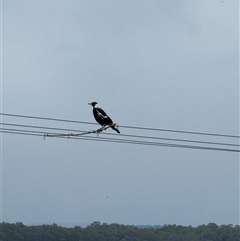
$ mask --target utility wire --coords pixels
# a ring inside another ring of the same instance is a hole
[[[160,146],[172,147],[193,149],[208,150],[223,151],[236,152],[240,152],[239,148],[237,149],[232,147],[239,147],[240,145],[232,143],[193,140],[185,139],[171,138],[151,136],[141,135],[121,134],[105,133],[101,132],[101,134],[114,136],[118,136],[118,138],[101,137],[85,136],[81,136],[83,135],[95,133],[95,131],[90,131],[76,130],[64,128],[59,128],[46,126],[34,125],[28,125],[12,123],[1,122],[0,125],[1,125],[0,132],[4,133],[8,133],[24,135],[40,136],[45,137],[67,138],[84,140],[99,141],[112,142],[143,145]],[[239,138],[240,136],[220,134],[197,132],[183,131],[152,128],[141,127],[127,126],[121,126],[121,128],[129,128],[134,129],[156,131],[160,131],[199,135],[210,136],[224,137]],[[5,116],[12,117],[34,119],[40,120],[57,121],[70,123],[87,124],[96,125],[95,123],[62,119],[41,117],[34,116],[20,115],[0,113],[1,116]],[[174,142],[182,142],[195,144],[197,145],[182,144],[159,142],[159,140]],[[228,146],[233,148],[222,148],[217,146]],[[74,132],[72,133],[64,134],[63,131]],[[54,132],[50,134],[45,132],[51,130],[50,131]],[[3,128],[3,126],[8,126],[12,128]],[[141,140],[143,139],[147,139],[152,141]],[[214,146],[205,146],[207,145],[216,145]]]
[[[125,125],[121,125],[118,127],[124,128],[135,129],[152,131],[156,131],[169,132],[187,134],[199,135],[212,136],[225,137],[236,138],[240,138],[240,136],[238,135],[219,134],[215,133],[197,132],[191,131],[187,131],[168,129],[153,128],[145,127],[129,126]],[[54,121],[65,122],[74,123],[85,124],[96,125],[96,123],[81,121],[71,120],[55,118],[42,117],[25,115],[10,114],[4,113],[0,113],[0,115],[5,116],[13,117],[26,118],[43,120]]]
[[[223,145],[235,147],[239,147],[240,145],[238,144],[230,143],[216,142],[204,141],[200,141],[185,139],[172,138],[160,137],[151,136],[139,135],[122,134],[106,133],[102,132],[101,134],[105,135],[118,136],[132,138],[140,138],[144,139],[161,140],[167,141],[184,142],[201,144],[220,145]],[[55,131],[59,131],[78,132],[82,132],[80,133],[87,132],[82,130],[76,129],[72,129],[60,128],[43,126],[35,125],[25,125],[21,124],[5,123],[0,123],[0,125],[6,126],[17,127],[34,129],[38,129]]]
[[[2,113],[3,107],[3,67],[3,27],[3,4],[3,0],[1,0],[0,5],[0,90],[1,98],[0,110]],[[3,154],[2,133],[0,136],[0,186],[0,195],[2,199],[3,195],[3,176],[2,174],[3,166],[2,162],[3,158]],[[3,218],[3,203],[1,199],[0,209],[1,214],[0,215],[0,221],[2,224]],[[2,123],[2,115],[0,119]]]
[[[210,147],[193,145],[189,145],[177,144],[167,143],[157,142],[141,141],[125,139],[114,138],[96,137],[85,137],[79,136],[81,137],[67,136],[69,135],[61,136],[63,135],[58,136],[57,134],[62,134],[60,133],[55,133],[55,138],[63,138],[83,140],[99,141],[110,142],[120,143],[131,144],[145,145],[154,146],[162,146],[167,147],[184,148],[193,149],[206,150],[219,151],[236,152],[240,152],[240,150],[238,149],[230,149],[226,148]],[[38,131],[33,131],[16,129],[2,128],[0,128],[0,132],[4,133],[15,134],[25,135],[38,136],[43,136],[44,132]]]

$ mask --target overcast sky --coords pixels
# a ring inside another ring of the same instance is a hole
[[[115,0],[2,0],[2,62],[1,97],[3,113],[46,117],[93,122],[92,108],[86,103],[96,101],[120,127],[121,134],[148,135],[196,140],[203,140],[196,136],[164,132],[149,132],[124,128],[120,126],[134,126],[235,135],[239,134],[239,0],[180,0],[176,1],[162,0],[119,1]],[[239,224],[239,153],[136,145],[78,140],[40,137],[8,134],[1,134],[1,175],[2,207],[1,222],[22,222],[26,224],[41,223],[89,223],[96,221],[109,223],[161,225],[165,224],[198,225],[213,222],[220,224]],[[2,116],[2,122],[9,123],[58,127],[88,130],[91,126],[71,123],[61,123]],[[205,141],[239,143],[237,139],[203,137]],[[105,132],[113,134],[113,129]]]

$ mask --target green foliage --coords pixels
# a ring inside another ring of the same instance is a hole
[[[140,228],[131,225],[109,224],[97,222],[94,222],[85,228],[81,228],[80,226],[76,226],[73,228],[67,228],[56,225],[58,224],[35,226],[26,226],[22,223],[18,222],[14,224],[2,222],[4,223],[0,223],[0,241],[211,241],[240,241],[240,226],[224,225],[219,226],[213,223],[209,223],[208,225],[201,225],[197,227],[176,225],[164,225],[163,227],[153,228],[149,227],[145,228]]]

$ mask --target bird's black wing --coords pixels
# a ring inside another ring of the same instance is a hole
[[[111,118],[107,115],[105,111],[100,108],[94,108],[93,111],[94,116],[97,122],[102,125],[108,125],[112,123],[112,122]]]
[[[99,114],[99,116],[102,116],[103,118],[107,118],[108,116],[104,110],[100,108],[96,107],[98,108],[94,108],[97,110]]]

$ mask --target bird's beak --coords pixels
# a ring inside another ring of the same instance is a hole
[[[88,105],[91,105],[91,103],[88,103]]]

